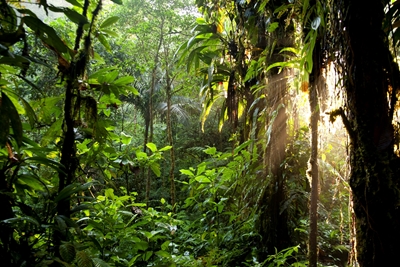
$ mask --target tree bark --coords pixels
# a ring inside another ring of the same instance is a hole
[[[390,54],[387,38],[382,29],[382,25],[384,17],[384,4],[379,1],[345,0],[344,7],[347,15],[344,19],[344,35],[348,49],[345,55],[347,76],[345,81],[347,112],[343,118],[351,139],[350,158],[351,167],[350,184],[353,193],[354,209],[356,220],[356,228],[358,261],[360,266],[394,266],[398,260],[398,254],[400,250],[400,221],[399,196],[399,180],[400,174],[398,157],[393,152],[394,131],[392,125],[394,101],[389,99],[396,99],[392,94],[397,94],[399,71]]]
[[[167,105],[167,130],[168,142],[171,147],[170,152],[170,161],[171,159],[170,166],[169,176],[170,184],[170,190],[171,204],[174,211],[175,211],[175,199],[176,195],[175,188],[174,174],[175,168],[175,161],[174,144],[172,130],[171,108],[172,88],[172,80],[170,76],[168,62],[166,62],[166,83]],[[164,47],[166,55],[169,54],[167,53],[168,49],[168,48]],[[168,58],[167,56],[165,57]]]

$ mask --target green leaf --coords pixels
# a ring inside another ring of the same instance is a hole
[[[173,146],[166,146],[158,150],[159,151],[161,152],[170,150],[172,147]]]
[[[209,155],[215,155],[216,153],[216,148],[214,147],[210,147],[206,149],[205,148],[204,152]]]
[[[211,183],[211,180],[205,176],[200,175],[200,176],[195,177],[195,180],[199,182],[200,183]]]
[[[15,222],[28,222],[33,224],[37,226],[40,226],[39,222],[34,218],[30,216],[23,216],[25,217],[20,217],[7,219],[2,221],[2,222],[7,223],[11,223],[11,224]]]
[[[131,267],[129,266],[134,266],[135,260],[136,262],[137,258],[141,256],[141,254],[138,254],[136,255],[129,261],[128,266]]]
[[[190,177],[193,177],[194,175],[192,171],[185,169],[181,169],[180,171],[181,173],[186,175]]]
[[[168,240],[166,241],[161,245],[161,249],[163,250],[167,250],[169,246],[169,244],[172,242]]]
[[[92,205],[88,204],[80,204],[71,209],[71,214],[72,214],[79,211],[86,210],[90,210],[92,207]],[[87,217],[86,217],[86,218],[90,219]],[[80,219],[81,220],[84,218]]]
[[[157,177],[160,177],[161,175],[160,167],[158,163],[154,162],[151,162],[149,166],[150,168]]]
[[[204,162],[200,163],[197,167],[197,170],[196,175],[200,175],[201,174],[206,170],[207,164]]]
[[[278,22],[274,22],[269,25],[267,30],[269,30],[267,31],[271,33],[273,32],[279,27],[279,23]]]
[[[147,262],[153,254],[153,251],[147,251],[143,256],[143,260]]]
[[[69,8],[63,7],[56,7],[51,5],[50,4],[49,9],[54,12],[63,13],[73,22],[77,24],[87,24],[89,23],[88,19],[84,16],[80,14],[74,10]]]
[[[19,176],[18,179],[17,179],[19,183],[27,185],[35,190],[43,190],[44,186],[42,182],[41,182],[39,178],[33,175],[25,174]]]
[[[76,259],[78,267],[92,267],[93,265],[91,258],[85,251],[78,251],[76,255]]]
[[[41,21],[40,19],[30,16],[25,16],[27,17],[23,17],[23,20],[26,25],[33,30],[42,41],[47,44],[54,48],[57,51],[61,53],[66,53],[69,49],[59,37],[54,29]]]
[[[118,85],[125,85],[130,84],[135,81],[134,77],[130,76],[126,76],[119,78],[113,82],[113,84]]]
[[[94,267],[111,267],[110,265],[101,259],[97,258],[92,258],[93,263]]]
[[[108,52],[111,52],[111,46],[106,38],[104,34],[100,33],[99,34],[97,37],[100,42]]]
[[[106,35],[117,38],[119,37],[119,33],[118,35],[117,31],[108,29],[101,29],[101,32]]]
[[[113,2],[120,5],[124,5],[123,4],[122,0],[110,0]]]
[[[0,110],[3,115],[3,113],[5,114],[4,118],[10,122],[5,122],[1,123],[6,125],[5,126],[10,123],[14,133],[14,137],[18,145],[22,145],[22,140],[23,130],[22,123],[18,113],[14,105],[10,99],[6,94],[2,92],[1,95],[1,110]],[[2,129],[3,132],[4,130],[7,136],[8,134],[8,128],[6,129]],[[0,139],[1,142],[4,137],[4,133],[0,134],[1,138]]]
[[[116,69],[115,67],[106,67],[108,68],[104,68],[97,71],[89,75],[89,80],[92,79],[98,79],[105,75],[109,72]]]
[[[115,70],[110,72],[106,75],[105,76],[103,81],[103,79],[99,79],[99,81],[102,80],[102,82],[107,83],[113,83],[118,76],[119,75],[119,71],[117,70]]]
[[[247,141],[243,143],[234,149],[234,154],[236,154],[240,152],[241,150],[248,146],[255,141],[253,140],[247,140]]]
[[[143,251],[147,250],[148,246],[149,246],[148,243],[144,241],[140,241],[136,242],[134,241],[135,242],[135,246],[138,250],[142,250]]]
[[[167,252],[163,250],[162,250],[155,252],[156,255],[161,257],[164,258],[171,258],[171,257],[170,253]]]
[[[115,196],[113,192],[114,192],[114,189],[110,188],[108,188],[106,189],[104,194],[106,198],[113,199],[115,198]]]
[[[119,17],[118,16],[114,16],[107,18],[105,21],[104,20],[100,26],[101,29],[106,28],[116,23],[119,19]]]
[[[65,168],[63,165],[56,161],[43,157],[38,156],[36,157],[31,157],[24,160],[27,162],[33,162],[37,163],[42,164],[51,168],[58,172],[65,173]]]
[[[17,55],[12,56],[14,57],[1,57],[0,60],[0,64],[3,64],[11,66],[15,66],[20,68],[24,68],[27,64],[28,63],[30,63],[30,60],[29,60],[25,57]]]
[[[89,187],[93,185],[93,182],[89,182],[82,185],[77,183],[74,183],[67,186],[63,189],[61,191],[57,196],[54,201],[57,202],[58,202],[65,199],[78,192],[82,191],[86,191]]]
[[[133,94],[138,96],[139,94],[138,90],[135,88],[131,86],[125,86],[126,89]]]
[[[157,148],[155,144],[153,143],[148,143],[147,142],[146,147],[148,147],[153,153],[157,151]]]
[[[60,255],[63,260],[69,263],[70,263],[75,259],[76,253],[75,246],[69,242],[67,242],[65,243],[60,245],[59,250]]]
[[[131,143],[132,137],[133,136],[128,135],[123,132],[121,132],[121,142],[125,145],[129,145]]]

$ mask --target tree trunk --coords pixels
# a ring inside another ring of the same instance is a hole
[[[171,204],[173,208],[174,211],[175,209],[175,183],[174,179],[175,163],[175,159],[174,146],[172,130],[171,109],[172,86],[172,83],[169,71],[169,66],[167,61],[166,68],[166,80],[167,86],[166,84],[167,104],[167,128],[168,142],[171,147],[170,152],[170,161],[171,159],[170,166],[169,176],[170,184],[170,190]],[[163,48],[166,50],[167,52],[167,48]]]
[[[69,185],[74,181],[75,173],[76,169],[78,165],[76,156],[75,139],[74,127],[73,110],[73,83],[74,79],[69,77],[67,82],[64,105],[64,133],[62,145],[61,150],[61,157],[60,162],[65,168],[58,173],[59,180],[58,193],[60,193],[65,187]],[[56,208],[58,216],[64,216],[69,219],[70,215],[70,198],[68,197],[59,201]],[[62,241],[67,240],[67,232],[63,233],[56,229],[54,232],[53,241],[54,246],[56,247],[56,251],[58,252],[58,248]]]
[[[399,74],[397,65],[392,62],[392,57],[389,51],[387,39],[382,29],[384,14],[384,7],[382,1],[345,0],[344,7],[347,15],[344,20],[346,47],[345,60],[347,64],[345,86],[347,94],[347,114],[341,114],[351,139],[350,160],[351,167],[350,184],[353,192],[354,210],[356,218],[357,248],[359,266],[395,266],[398,261],[398,254],[400,250],[400,225],[399,192],[399,160],[393,151],[394,132],[392,124],[394,105],[397,99],[392,95],[392,102],[387,95],[396,94],[398,87],[398,80]]]
[[[14,218],[14,213],[12,209],[12,199],[7,193],[11,192],[12,188],[8,185],[6,177],[5,172],[8,169],[6,168],[0,170],[0,203],[1,207],[0,220],[0,225],[2,230],[0,232],[0,260],[4,266],[11,266],[17,263],[13,259],[12,253],[17,249],[17,244],[13,237],[13,228],[8,223],[4,223],[3,220]]]

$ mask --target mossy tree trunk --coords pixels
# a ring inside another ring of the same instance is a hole
[[[382,27],[384,16],[384,4],[380,1],[346,0],[344,5],[347,15],[344,20],[346,46],[348,47],[345,56],[347,76],[345,83],[345,87],[347,94],[347,112],[341,114],[351,139],[351,169],[350,184],[353,192],[354,210],[356,217],[357,250],[359,266],[394,266],[398,260],[398,254],[400,250],[400,224],[399,191],[400,166],[398,157],[393,153],[394,133],[392,123],[394,107],[397,100],[395,96],[397,92],[399,75],[398,66],[394,63],[388,47],[388,42]]]

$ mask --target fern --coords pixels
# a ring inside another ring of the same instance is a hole
[[[65,243],[61,245],[60,245],[59,249],[59,253],[60,253],[62,259],[67,262],[70,263],[74,260],[76,255],[76,251],[74,245],[68,242],[69,243]]]
[[[91,259],[88,254],[84,251],[79,251],[76,256],[77,258],[77,266],[80,267],[93,267],[93,263]]]
[[[98,258],[94,258],[92,259],[94,267],[110,267],[110,265],[104,261]]]

